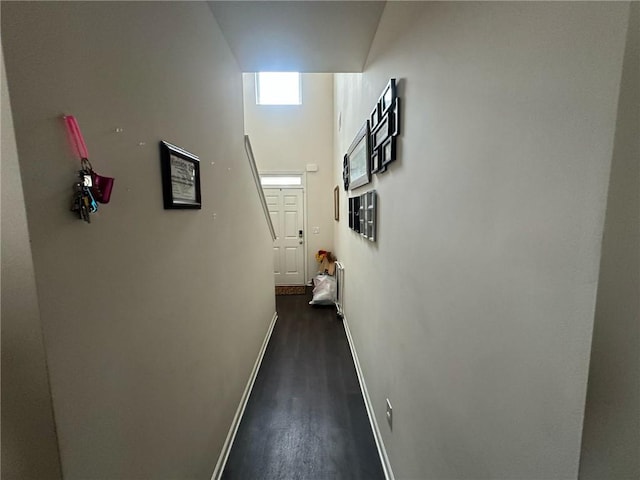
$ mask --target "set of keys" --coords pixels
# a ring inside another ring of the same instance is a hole
[[[65,115],[63,118],[67,128],[67,132],[73,148],[81,164],[81,169],[77,172],[80,180],[73,185],[74,193],[71,205],[71,211],[75,213],[79,219],[91,224],[90,214],[98,212],[98,202],[105,204],[109,202],[114,180],[114,178],[99,175],[93,169],[91,164],[88,159],[88,152],[77,122],[75,118],[71,115]]]
[[[77,214],[78,218],[87,222],[90,223],[90,214],[97,212],[98,206],[91,192],[93,184],[91,167],[87,160],[83,159],[82,165],[83,169],[78,172],[81,181],[74,184],[74,195],[72,200],[71,211]]]

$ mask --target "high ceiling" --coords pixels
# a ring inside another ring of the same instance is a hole
[[[241,68],[244,72],[265,71],[338,72],[358,72],[362,71],[384,7],[385,1],[210,1],[209,5]]]

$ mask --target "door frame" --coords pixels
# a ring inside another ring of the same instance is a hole
[[[303,216],[304,239],[303,246],[303,265],[304,285],[308,285],[310,281],[307,275],[309,270],[308,259],[308,232],[307,191],[307,176],[306,171],[286,170],[272,170],[264,171],[260,170],[259,173],[260,178],[264,177],[285,176],[297,176],[301,177],[301,185],[277,185],[261,186],[261,188],[298,189],[296,190],[302,190],[303,204],[302,212]]]

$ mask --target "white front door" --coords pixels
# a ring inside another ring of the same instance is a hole
[[[305,285],[304,271],[303,190],[294,188],[264,188],[264,193],[277,237],[274,243],[274,267],[275,285],[279,286],[286,285]]]

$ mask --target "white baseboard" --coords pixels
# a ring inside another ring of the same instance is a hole
[[[265,352],[278,316],[276,311],[273,317],[255,363],[232,422],[231,426],[219,457],[212,475],[211,480],[219,480],[224,470],[232,446],[249,398]]]
[[[365,404],[370,423],[382,465],[386,480],[395,480],[395,478],[386,451],[378,425],[375,416],[371,400],[369,396],[355,347],[346,317],[343,315],[343,324],[355,366],[357,375],[361,389]]]

